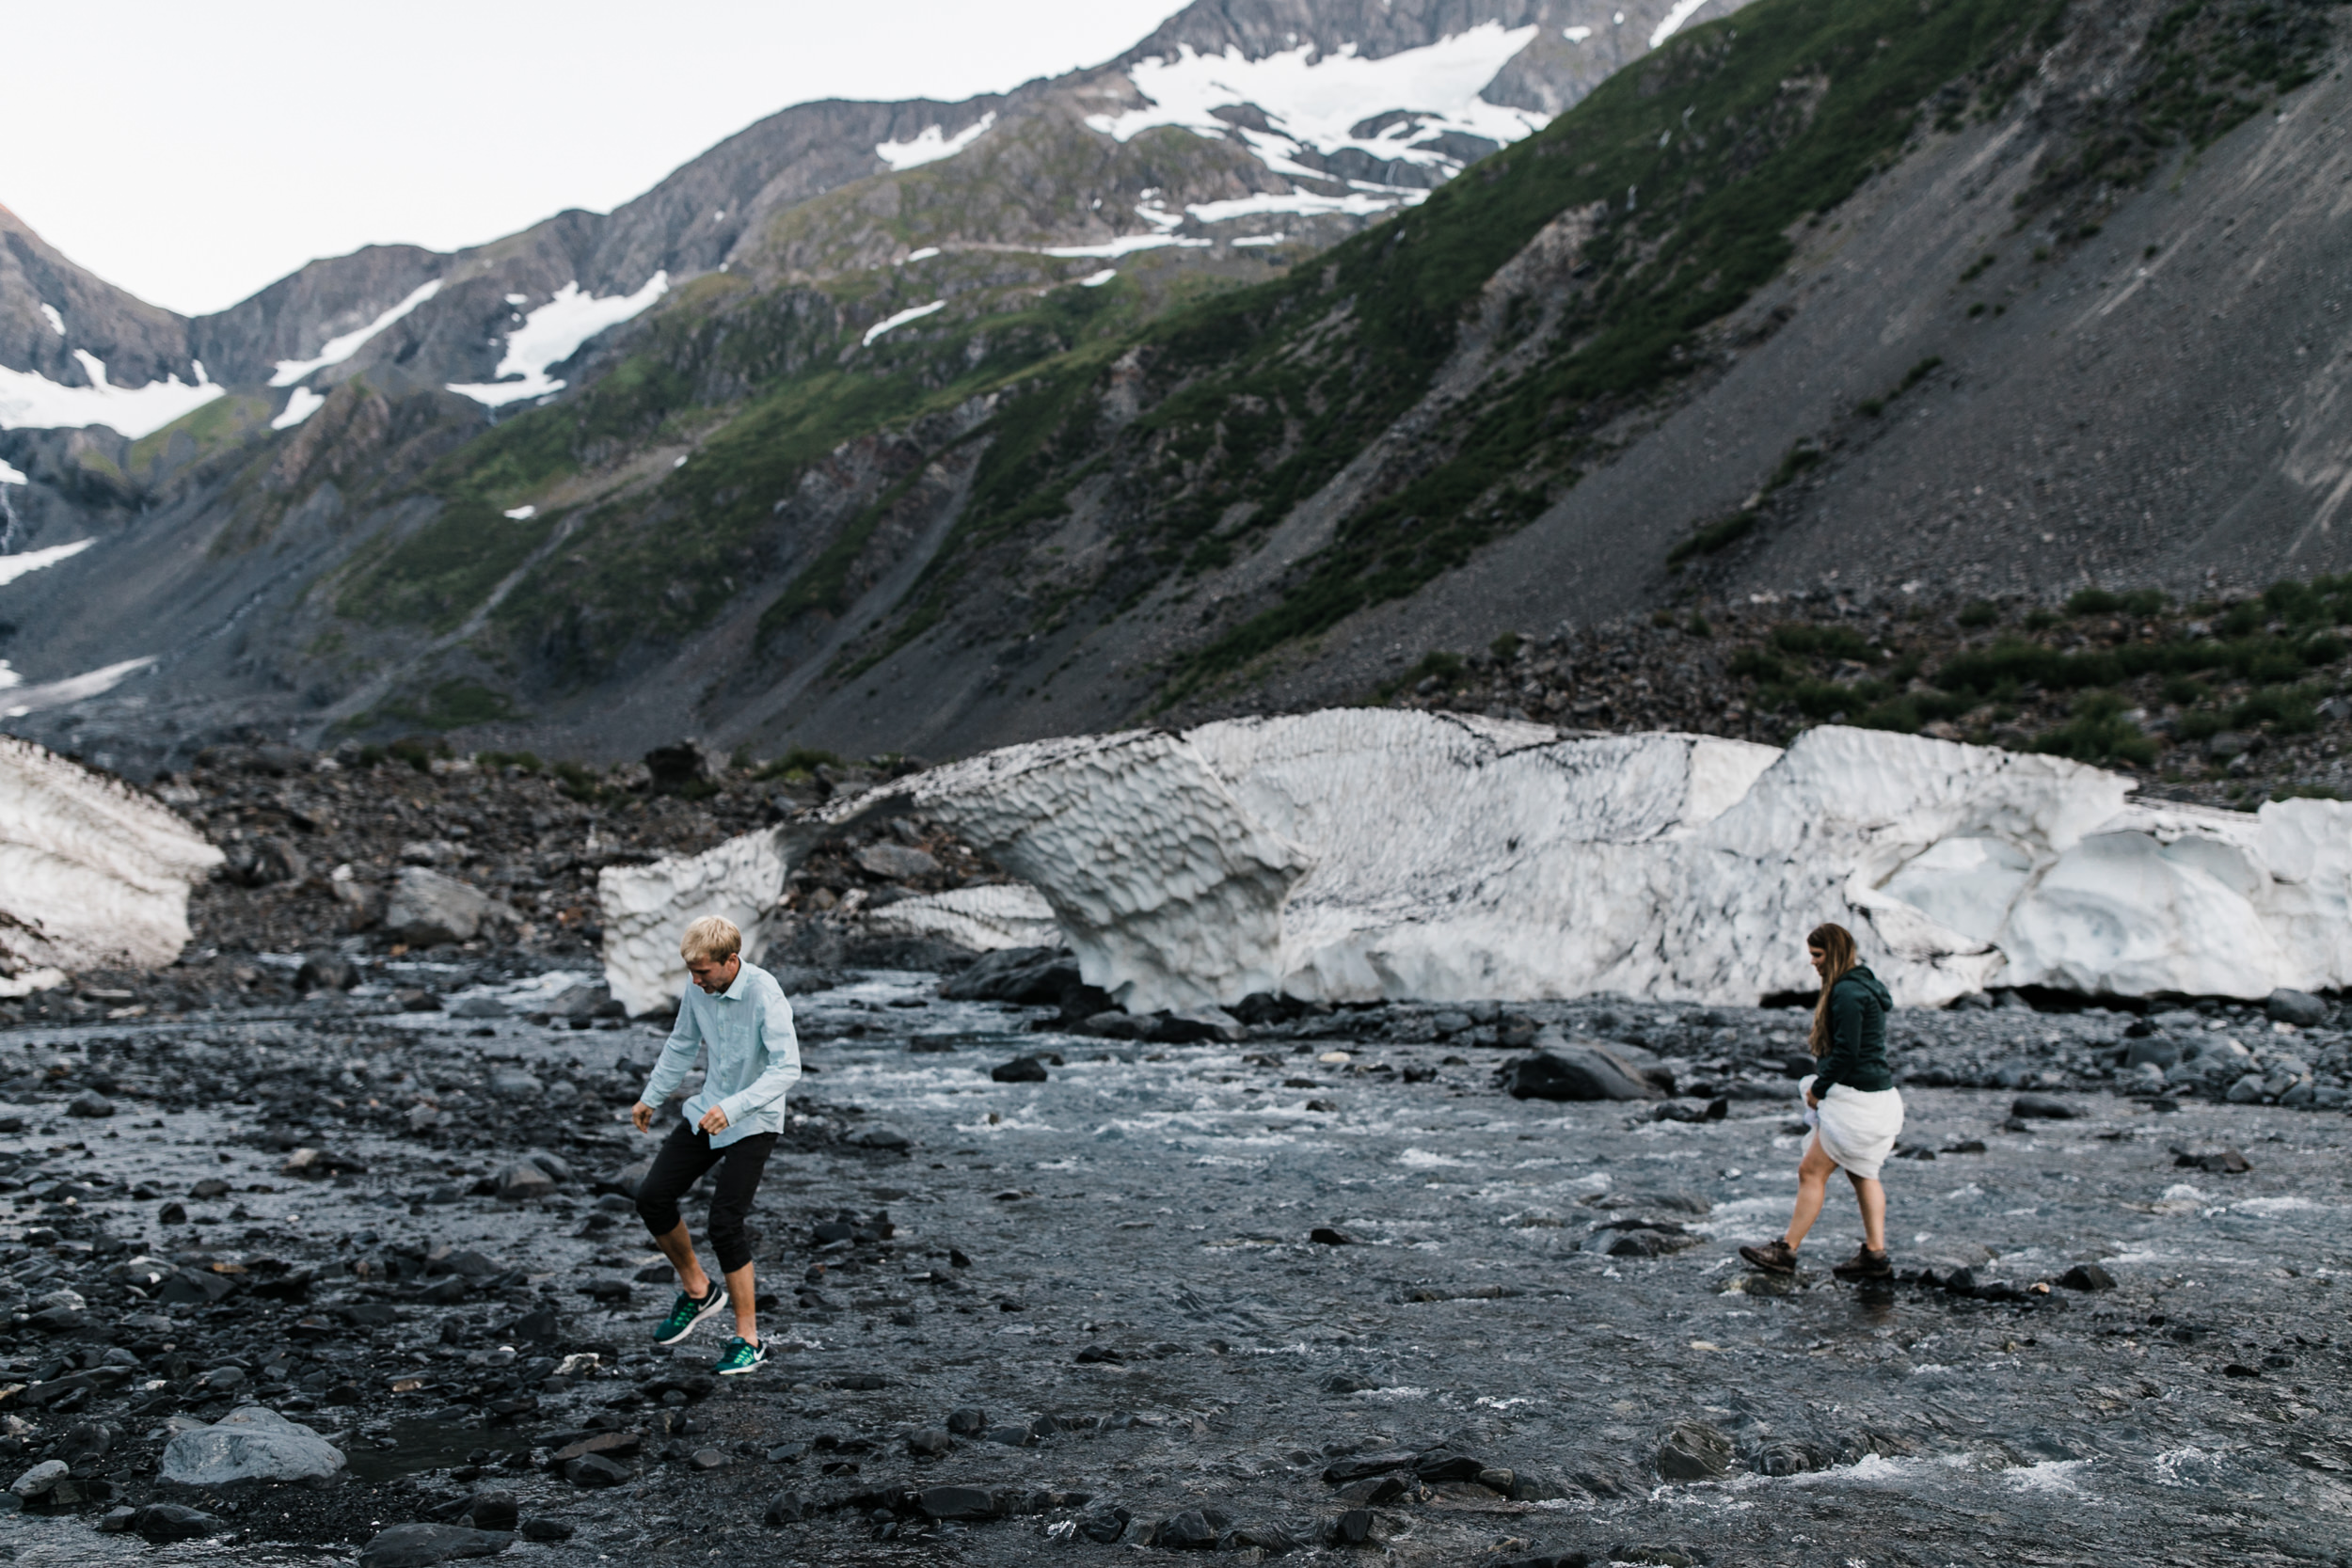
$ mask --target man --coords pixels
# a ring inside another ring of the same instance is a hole
[[[680,946],[693,985],[684,991],[677,1021],[630,1116],[639,1132],[650,1131],[656,1108],[680,1085],[701,1046],[707,1050],[705,1085],[684,1106],[638,1190],[637,1211],[679,1277],[680,1295],[655,1335],[658,1344],[676,1344],[732,1301],[738,1333],[713,1368],[721,1376],[751,1372],[770,1358],[757,1329],[753,1261],[744,1221],[782,1126],[787,1092],[802,1072],[790,1006],[773,975],[740,959],[741,932],[723,917],[705,917],[691,925]],[[715,1164],[720,1165],[707,1228],[725,1284],[723,1289],[704,1271],[678,1209],[678,1198]]]

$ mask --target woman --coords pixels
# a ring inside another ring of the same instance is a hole
[[[1808,1041],[1819,1069],[1798,1085],[1806,1107],[1804,1120],[1813,1130],[1799,1168],[1799,1192],[1790,1224],[1781,1239],[1740,1248],[1741,1257],[1759,1270],[1795,1274],[1798,1248],[1821,1212],[1830,1172],[1842,1167],[1852,1181],[1866,1235],[1854,1257],[1834,1268],[1838,1277],[1853,1280],[1883,1279],[1891,1275],[1884,1237],[1885,1198],[1879,1173],[1901,1129],[1904,1110],[1885,1056],[1885,1017],[1892,1005],[1889,990],[1858,958],[1853,936],[1843,927],[1824,923],[1807,935],[1808,958],[1822,979]]]

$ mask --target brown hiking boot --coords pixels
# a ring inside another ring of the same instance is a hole
[[[1740,1257],[1756,1269],[1771,1273],[1792,1275],[1797,1272],[1797,1252],[1782,1239],[1775,1239],[1761,1245],[1743,1245],[1739,1249]]]
[[[1858,1249],[1852,1258],[1835,1266],[1833,1273],[1837,1278],[1849,1280],[1877,1280],[1890,1278],[1893,1271],[1886,1252],[1883,1250],[1874,1251],[1865,1246]]]

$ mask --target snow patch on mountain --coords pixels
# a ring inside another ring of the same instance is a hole
[[[3,459],[0,459],[0,483],[10,483],[22,485],[29,483],[28,476]]]
[[[13,704],[5,710],[5,717],[15,718],[47,708],[64,706],[106,693],[134,673],[157,664],[156,657],[147,656],[124,660],[56,681],[18,687],[11,692]]]
[[[1417,205],[1430,194],[1423,190],[1398,189],[1387,192],[1356,191],[1344,196],[1331,197],[1304,192],[1256,194],[1248,197],[1188,205],[1186,212],[1201,223],[1217,223],[1264,214],[1367,216],[1384,213],[1402,205]]]
[[[949,136],[942,124],[932,123],[909,141],[885,141],[876,145],[874,153],[896,172],[901,172],[959,154],[993,127],[997,116],[991,110],[975,123]]]
[[[510,333],[492,384],[451,384],[448,389],[493,407],[561,391],[567,383],[548,374],[549,368],[569,358],[598,333],[635,318],[658,301],[669,289],[667,270],[658,272],[634,293],[599,298],[584,294],[576,280],[565,284],[547,303],[527,313],[523,325]]]
[[[29,573],[42,569],[77,555],[96,543],[95,537],[9,555],[0,555],[0,586],[4,586]],[[0,474],[0,482],[24,483],[24,477],[9,468],[6,474]]]
[[[270,429],[284,430],[299,425],[325,404],[326,397],[308,387],[297,387],[293,389],[284,407],[270,422]]]
[[[108,382],[105,363],[84,349],[73,351],[90,384],[75,388],[54,382],[35,372],[0,367],[0,429],[109,427],[130,439],[144,436],[222,395],[222,388],[208,382],[198,366],[195,385],[183,383],[175,375],[136,388],[119,388]]]
[[[1087,125],[1121,142],[1158,125],[1181,126],[1201,135],[1240,140],[1276,172],[1325,182],[1332,176],[1296,162],[1308,148],[1327,156],[1349,149],[1452,174],[1462,166],[1461,160],[1430,145],[1453,131],[1507,145],[1543,128],[1548,117],[1486,101],[1480,92],[1540,31],[1534,25],[1513,28],[1488,21],[1433,44],[1374,59],[1361,56],[1353,42],[1324,55],[1309,44],[1252,60],[1232,46],[1221,55],[1201,55],[1184,46],[1174,58],[1149,56],[1129,69],[1128,77],[1148,104],[1118,114],[1089,116]],[[1214,111],[1254,105],[1270,122],[1267,130],[1235,126]],[[1354,128],[1392,110],[1406,115],[1368,136]]]
[[[119,782],[89,771],[28,742],[0,736],[0,973],[26,987],[44,970],[76,970],[120,965],[155,968],[174,960],[190,937],[185,910],[189,887],[223,860],[221,853],[167,809]]]
[[[1199,248],[1212,245],[1212,241],[1200,238],[1184,238],[1164,233],[1122,236],[1107,242],[1090,245],[1047,247],[1040,253],[1058,259],[1116,259],[1137,252],[1168,247]]]
[[[56,335],[61,338],[66,336],[66,328],[61,314],[55,306],[43,302],[38,307],[40,312],[48,322]]]
[[[863,336],[862,346],[869,346],[880,338],[898,326],[934,313],[944,309],[946,302],[943,299],[898,311],[871,325]]]
[[[291,386],[321,369],[342,363],[354,356],[361,347],[437,293],[441,284],[437,278],[420,286],[397,304],[363,326],[327,341],[313,359],[277,361],[269,386],[275,388]]]

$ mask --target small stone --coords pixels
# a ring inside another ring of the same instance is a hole
[[[315,951],[305,957],[294,978],[294,986],[297,992],[307,993],[321,990],[349,990],[358,983],[358,975],[356,968],[349,960],[331,951]]]
[[[23,1473],[11,1483],[9,1490],[21,1498],[29,1499],[48,1495],[69,1474],[70,1466],[62,1460],[52,1459],[35,1465]]]
[[[1316,1227],[1310,1231],[1309,1241],[1313,1243],[1334,1246],[1354,1244],[1352,1237],[1335,1228],[1328,1227]]]
[[[512,1492],[501,1489],[485,1491],[474,1494],[467,1514],[475,1529],[495,1531],[514,1531],[517,1526],[519,1515],[517,1499]]]
[[[1049,1074],[1043,1062],[1033,1056],[1023,1056],[998,1065],[991,1069],[991,1078],[997,1083],[1040,1083],[1048,1081]]]
[[[193,1486],[216,1486],[248,1479],[286,1481],[329,1479],[344,1469],[345,1457],[310,1428],[286,1419],[276,1412],[258,1405],[236,1409],[215,1424],[181,1433],[165,1447],[157,1478],[167,1483]]]
[[[918,1494],[916,1506],[926,1517],[936,1520],[979,1520],[996,1517],[998,1511],[994,1495],[982,1488],[952,1485],[929,1488]]]
[[[130,1523],[130,1529],[153,1544],[200,1539],[218,1532],[225,1528],[219,1519],[191,1507],[168,1502],[153,1502],[136,1510]]]
[[[1282,1555],[1298,1548],[1300,1543],[1280,1523],[1264,1519],[1254,1519],[1236,1524],[1217,1538],[1216,1548],[1219,1552],[1232,1552],[1256,1548],[1268,1557]]]
[[[2011,1117],[2021,1119],[2076,1119],[2081,1114],[2076,1108],[2053,1097],[2041,1094],[2022,1094],[2012,1101]]]
[[[1331,1521],[1326,1531],[1326,1541],[1332,1545],[1353,1546],[1375,1544],[1382,1538],[1377,1515],[1369,1508],[1358,1508],[1343,1512]]]
[[[988,1422],[985,1411],[977,1407],[963,1407],[951,1412],[946,1421],[947,1432],[957,1435],[974,1435],[987,1430]]]
[[[643,1438],[635,1432],[606,1432],[582,1438],[555,1450],[549,1457],[550,1466],[561,1466],[575,1459],[587,1456],[626,1457],[639,1453]]]
[[[1686,1422],[1675,1428],[1659,1449],[1656,1464],[1661,1474],[1671,1481],[1700,1481],[1719,1476],[1728,1471],[1733,1452],[1730,1439],[1713,1426],[1698,1422]]]
[[[111,1101],[93,1090],[87,1090],[73,1098],[67,1107],[67,1114],[73,1117],[95,1118],[109,1117],[115,1114],[115,1106]]]
[[[503,1551],[513,1539],[510,1534],[477,1529],[453,1524],[415,1523],[392,1527],[378,1533],[358,1552],[358,1568],[427,1568],[453,1560],[491,1556]]]
[[[807,1517],[815,1512],[816,1506],[811,1500],[797,1492],[784,1490],[771,1499],[764,1513],[764,1522],[771,1527],[798,1521]]]
[[[505,1004],[494,998],[485,997],[469,997],[458,1002],[448,1009],[450,1016],[463,1020],[493,1020],[510,1016],[511,1010]],[[497,1085],[498,1075],[492,1077],[493,1087]]]
[[[879,1124],[862,1129],[847,1140],[851,1146],[870,1149],[887,1151],[902,1151],[911,1148],[911,1140],[905,1133],[886,1124]]]
[[[2321,998],[2303,991],[2286,988],[2272,990],[2265,1003],[2265,1012],[2271,1020],[2300,1027],[2314,1027],[2324,1024],[2328,1018],[2328,1006]]]
[[[2093,1263],[2082,1263],[2069,1268],[2057,1282],[2068,1289],[2082,1291],[2101,1291],[2116,1289],[2116,1282],[2110,1274],[2100,1265]]]
[[[497,1196],[505,1201],[523,1201],[546,1196],[556,1190],[558,1184],[552,1177],[531,1161],[519,1161],[501,1167],[492,1178]]]
[[[97,1521],[96,1528],[103,1533],[121,1533],[127,1531],[138,1510],[127,1505],[112,1508]]]
[[[559,1542],[570,1539],[575,1532],[575,1527],[567,1522],[539,1517],[522,1520],[519,1526],[519,1532],[524,1538],[538,1542]]]
[[[947,1453],[953,1446],[951,1436],[946,1430],[938,1428],[923,1428],[910,1433],[907,1439],[907,1447],[911,1454],[924,1458],[935,1458]]]
[[[689,1457],[690,1466],[698,1471],[709,1471],[725,1466],[731,1462],[728,1455],[723,1450],[709,1446],[695,1449]]]
[[[1514,1099],[1541,1099],[1554,1101],[1647,1101],[1664,1098],[1661,1091],[1628,1061],[1594,1044],[1564,1042],[1517,1061],[1510,1069],[1508,1091]]]
[[[2253,1168],[2247,1157],[2233,1147],[2198,1151],[2176,1150],[2175,1165],[2179,1168],[2193,1168],[2215,1174],[2247,1174]]]
[[[568,1461],[562,1465],[561,1473],[567,1481],[583,1488],[599,1488],[625,1484],[632,1478],[629,1469],[597,1453],[587,1453]]]
[[[1163,1549],[1177,1550],[1214,1550],[1221,1531],[1210,1522],[1205,1510],[1194,1509],[1181,1512],[1163,1521],[1154,1532],[1152,1544]]]

